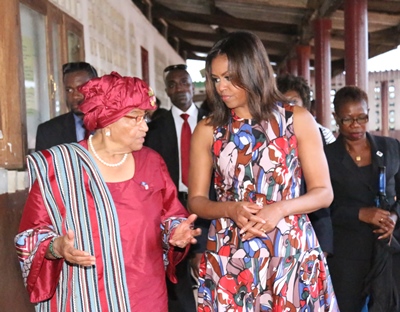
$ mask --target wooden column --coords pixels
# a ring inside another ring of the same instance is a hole
[[[311,47],[308,45],[298,45],[296,48],[297,57],[298,75],[302,77],[310,84],[310,61]]]
[[[297,59],[294,57],[292,57],[287,60],[287,69],[288,73],[289,73],[293,75],[297,76],[298,72],[297,67]]]
[[[2,12],[0,20],[0,126],[1,133],[0,138],[0,167],[5,167],[9,169],[22,168],[25,162],[25,148],[22,142],[26,142],[25,133],[25,111],[22,107],[23,81],[21,44],[19,14],[19,0],[0,1],[0,12]],[[21,191],[11,194],[0,194],[0,311],[34,312],[34,306],[28,301],[28,293],[24,286],[21,271],[13,241],[18,229],[23,208],[26,199],[27,191]]]
[[[389,116],[388,101],[389,103],[388,96],[388,82],[388,80],[381,81],[381,117],[382,127],[381,132],[382,136],[389,136],[389,119],[388,121]]]
[[[330,34],[332,23],[330,19],[317,19],[314,21],[315,61],[315,89],[316,111],[316,117],[318,122],[324,126],[330,128],[332,110],[331,107],[330,93],[331,87],[331,62],[330,39]]]
[[[368,75],[367,71],[368,49],[368,21],[367,0],[346,0],[344,3],[345,39],[345,61],[346,81],[346,85],[355,85],[367,92],[368,90]]]
[[[2,136],[0,134],[0,167],[4,167],[10,169],[19,169],[23,167],[25,163],[25,147],[22,142],[26,142],[25,116],[25,110],[22,104],[23,85],[24,86],[22,67],[22,52],[20,33],[19,10],[19,1],[15,0],[9,0],[7,1],[0,1],[0,12],[2,12],[0,20],[0,84],[0,129]]]

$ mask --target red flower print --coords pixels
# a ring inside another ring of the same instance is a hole
[[[246,310],[253,305],[253,300],[256,294],[253,294],[253,291],[257,292],[257,288],[254,288],[253,279],[254,281],[253,275],[251,271],[247,269],[241,271],[237,277],[231,274],[228,274],[222,277],[219,282],[218,295],[218,301],[226,307],[224,311],[235,312],[240,312],[244,309]]]

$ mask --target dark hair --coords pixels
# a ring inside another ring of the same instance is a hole
[[[229,63],[229,74],[232,84],[246,90],[250,113],[256,122],[269,119],[275,107],[275,103],[279,101],[284,102],[285,99],[276,87],[274,73],[264,46],[260,39],[252,33],[244,31],[231,32],[223,38],[216,42],[210,51],[206,59],[206,86],[207,98],[210,103],[212,113],[210,123],[214,126],[219,126],[227,123],[230,115],[230,111],[217,93],[212,77],[211,66],[213,59],[220,55],[226,55]]]
[[[292,90],[298,93],[303,102],[303,106],[309,111],[311,110],[310,93],[310,88],[307,82],[303,77],[290,74],[287,74],[282,76],[277,77],[276,82],[277,80],[277,86],[280,92],[284,94],[289,91]]]
[[[333,100],[334,108],[335,113],[337,114],[341,107],[342,107],[349,102],[360,102],[365,101],[365,102],[368,107],[368,97],[367,93],[358,87],[356,86],[345,86],[337,91]]]
[[[99,76],[96,70],[93,66],[88,63],[84,62],[71,62],[69,63],[63,64],[62,69],[63,77],[67,74],[79,71],[86,71],[89,75],[91,78],[95,78]]]

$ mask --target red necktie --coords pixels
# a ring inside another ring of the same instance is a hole
[[[182,114],[180,115],[184,120],[181,132],[181,170],[182,180],[183,184],[188,185],[189,160],[190,144],[191,134],[191,130],[189,124],[187,120],[190,116],[187,114]]]

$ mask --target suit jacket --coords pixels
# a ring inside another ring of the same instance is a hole
[[[175,124],[171,110],[168,110],[161,117],[149,123],[149,130],[146,136],[145,145],[157,151],[163,158],[167,166],[172,179],[179,191],[179,180],[180,174],[179,161],[178,138],[177,139]],[[207,115],[205,111],[199,108],[198,113],[198,122]]]
[[[179,157],[178,142],[174,120],[171,110],[169,110],[161,116],[149,124],[149,130],[146,136],[145,145],[157,151],[163,158],[166,164],[172,179],[179,192],[179,180],[180,174]],[[192,247],[192,252],[198,253],[204,252],[207,239],[207,235],[210,222],[211,221],[199,218],[195,221],[195,226],[202,228],[202,235],[196,238],[199,243]],[[199,121],[207,116],[207,112],[199,107],[198,114],[198,121]],[[215,201],[215,191],[212,183],[211,182],[209,198]]]
[[[65,114],[58,116],[50,120],[39,125],[37,130],[35,151],[43,150],[59,144],[77,142],[75,121],[73,112],[70,112]]]
[[[374,136],[367,133],[367,139],[369,140],[371,148],[372,174],[372,179],[368,180],[361,175],[359,169],[350,156],[346,151],[342,136],[340,135],[334,143],[325,146],[325,151],[329,166],[331,181],[334,193],[334,199],[330,207],[330,216],[332,221],[333,231],[333,249],[334,256],[337,255],[349,259],[366,260],[370,260],[372,255],[376,235],[372,231],[371,226],[359,220],[358,216],[360,207],[368,207],[375,206],[375,201],[379,188],[379,166],[386,166],[386,194],[392,209],[400,216],[400,143],[395,139],[386,137]],[[399,222],[397,222],[396,233],[399,227]],[[398,236],[398,232],[394,235]]]

